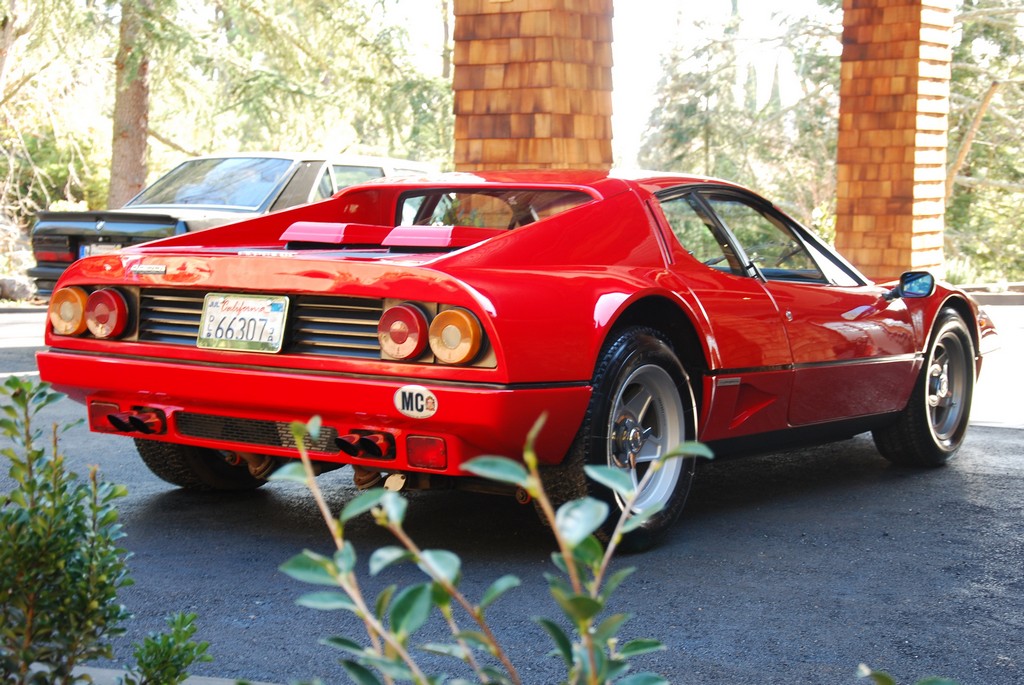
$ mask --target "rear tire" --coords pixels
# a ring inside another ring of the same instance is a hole
[[[880,453],[887,459],[899,465],[935,467],[945,464],[961,447],[967,430],[975,380],[974,351],[972,339],[962,317],[953,309],[944,309],[937,317],[933,336],[920,374],[908,404],[894,423],[873,432],[874,441]]]
[[[136,439],[135,444],[141,459],[153,474],[165,481],[184,489],[202,491],[240,491],[257,489],[267,481],[252,476],[245,464],[233,465],[228,463],[220,452],[211,449],[152,440]]]
[[[626,504],[614,492],[586,478],[582,468],[585,464],[611,466],[627,472],[636,485],[654,460],[696,435],[695,402],[688,376],[668,343],[654,329],[630,328],[620,333],[602,353],[593,378],[591,400],[582,425],[563,464],[545,470],[545,487],[556,508],[564,502],[589,495],[608,504],[611,512],[598,534],[606,540],[611,533]],[[639,551],[651,547],[681,515],[694,476],[695,458],[676,458],[668,461],[647,484],[633,507],[636,512],[659,503],[664,508],[622,539],[621,548],[626,551]]]

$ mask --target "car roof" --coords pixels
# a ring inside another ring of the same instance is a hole
[[[614,169],[609,170],[549,169],[517,169],[444,172],[404,178],[382,178],[369,181],[374,184],[383,184],[436,187],[446,185],[457,187],[548,186],[586,188],[606,197],[623,191],[630,187],[639,187],[652,194],[664,188],[690,184],[712,184],[733,188],[743,187],[723,180],[704,176],[671,172]]]
[[[290,160],[296,162],[314,160],[324,160],[336,165],[367,166],[378,166],[387,168],[418,169],[429,171],[437,167],[431,163],[404,159],[370,155],[308,151],[257,151],[239,152],[213,153],[191,157],[182,161],[191,161],[209,159],[228,159],[261,158]]]

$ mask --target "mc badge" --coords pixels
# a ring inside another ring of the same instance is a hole
[[[407,385],[398,389],[394,396],[394,403],[397,410],[402,414],[410,418],[419,419],[429,418],[435,414],[438,404],[436,396],[427,388],[419,385]]]

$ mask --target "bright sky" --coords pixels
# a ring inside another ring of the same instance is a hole
[[[650,112],[655,105],[654,92],[661,74],[661,57],[675,45],[695,41],[708,32],[720,35],[719,27],[728,20],[732,4],[730,0],[615,0],[613,56],[613,150],[616,166],[633,166],[643,130]],[[744,20],[740,39],[749,45],[748,58],[765,77],[761,80],[765,89],[769,89],[777,63],[783,75],[790,61],[787,54],[754,45],[760,40],[781,35],[788,17],[822,13],[815,0],[737,0]],[[436,1],[412,0],[397,0],[388,7],[408,27],[411,43],[410,48],[430,65],[439,65],[440,22],[436,19],[439,5]],[[786,100],[786,84],[783,76],[780,95]]]

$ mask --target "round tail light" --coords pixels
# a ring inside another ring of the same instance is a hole
[[[88,296],[85,308],[85,321],[89,330],[95,337],[103,339],[118,337],[123,333],[126,327],[129,315],[128,305],[123,295],[115,289],[109,288],[104,288],[95,291]]]
[[[476,317],[466,309],[454,308],[440,312],[431,323],[429,331],[429,344],[438,361],[448,364],[463,364],[472,361],[480,350],[482,342],[482,328]]]
[[[378,338],[384,357],[401,360],[418,358],[423,352],[427,344],[427,324],[425,315],[417,306],[410,304],[401,304],[387,309],[383,314],[378,324]]]
[[[59,289],[51,295],[48,313],[48,317],[54,332],[59,335],[66,336],[79,336],[86,330],[85,312],[88,295],[83,288],[74,286]]]

